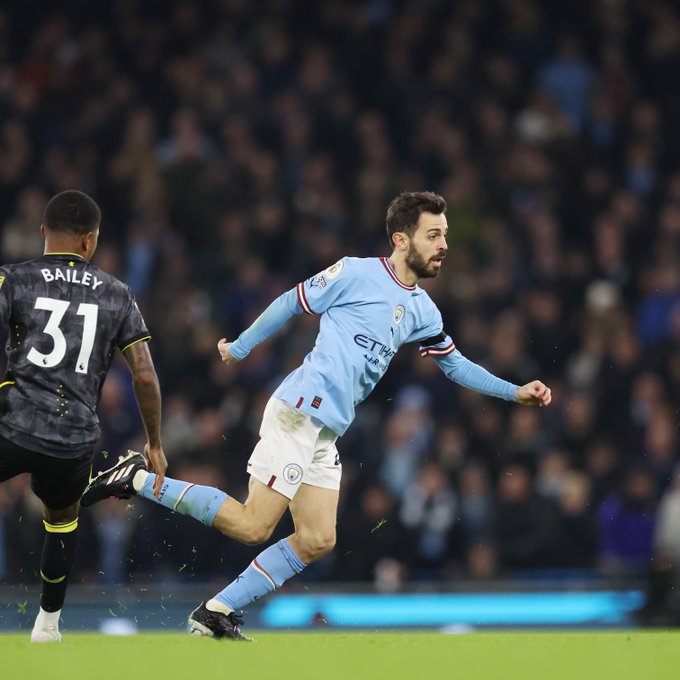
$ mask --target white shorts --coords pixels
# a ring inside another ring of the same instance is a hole
[[[247,470],[250,475],[292,500],[302,483],[318,487],[339,490],[342,470],[335,444],[338,436],[318,420],[272,396],[266,405],[259,434],[261,438],[249,459]]]

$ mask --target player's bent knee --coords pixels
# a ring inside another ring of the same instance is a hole
[[[322,541],[316,546],[318,551],[319,558],[324,556],[331,552],[334,548],[336,543],[334,536]]]
[[[67,524],[72,522],[78,518],[79,510],[79,503],[75,503],[69,507],[57,510],[50,509],[45,506],[43,508],[43,516],[44,520],[51,524],[57,525],[60,524]]]
[[[273,533],[274,527],[260,524],[253,524],[243,528],[243,532],[241,538],[244,543],[248,545],[258,545],[267,541]]]
[[[331,534],[315,534],[302,536],[301,546],[304,551],[304,556],[299,556],[306,562],[311,562],[319,559],[331,552],[335,546],[336,541],[335,536],[335,532]]]

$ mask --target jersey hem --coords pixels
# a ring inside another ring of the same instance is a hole
[[[324,420],[322,416],[317,410],[306,406],[306,399],[301,403],[298,401],[299,406],[291,402],[288,398],[274,392],[272,397],[281,401],[288,405],[291,409],[298,410],[308,415],[322,426],[327,428],[333,432],[338,437],[343,436],[349,426],[342,428],[330,424]]]
[[[77,445],[71,445],[65,446],[59,443],[37,437],[32,433],[28,433],[13,428],[0,421],[0,436],[15,445],[35,453],[46,455],[61,459],[66,459],[79,458],[92,450],[99,440],[101,435],[97,432],[97,437],[90,442],[81,443]]]

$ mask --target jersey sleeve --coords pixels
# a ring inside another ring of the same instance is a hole
[[[516,393],[518,386],[495,376],[481,366],[464,357],[457,349],[453,350],[445,355],[432,355],[439,367],[449,379],[471,390],[508,401],[516,402]]]
[[[0,328],[6,328],[9,326],[9,322],[11,311],[11,294],[9,280],[9,273],[6,267],[0,267]]]
[[[443,329],[443,323],[441,314],[435,304],[431,302],[428,310],[422,323],[405,342],[419,342],[420,352],[422,357],[440,357],[445,356],[451,353],[455,350],[455,345],[452,339]]]
[[[320,314],[335,304],[341,295],[346,283],[345,271],[346,257],[322,272],[302,282],[273,301],[248,329],[241,333],[235,342],[230,346],[229,351],[235,359],[242,360],[259,344],[278,330],[294,315],[303,313],[312,314]]]
[[[441,369],[449,379],[465,387],[483,394],[503,399],[509,401],[515,401],[515,394],[518,386],[508,382],[491,374],[487,370],[464,357],[456,348],[452,339],[443,329],[442,315],[432,302],[424,315],[424,322],[411,335],[407,342],[419,342],[421,357],[432,357]]]
[[[349,271],[349,259],[345,257],[321,272],[298,284],[295,289],[300,307],[306,314],[321,314],[336,304],[341,299],[350,279]]]
[[[128,311],[122,322],[115,340],[116,344],[121,352],[137,342],[152,339],[131,290],[126,287],[128,295]]]
[[[258,317],[249,328],[242,332],[236,340],[230,346],[229,351],[235,359],[242,360],[258,345],[282,327],[293,315],[302,313],[298,300],[296,289],[290,289],[274,300]]]

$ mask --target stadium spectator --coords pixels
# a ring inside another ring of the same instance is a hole
[[[418,471],[414,481],[404,490],[400,513],[401,522],[410,534],[410,543],[413,547],[413,554],[409,557],[414,570],[419,570],[422,579],[428,576],[436,578],[454,554],[454,530],[459,514],[458,498],[445,473],[439,466],[432,464],[424,464]]]
[[[497,493],[492,522],[492,537],[496,552],[499,569],[509,575],[531,568],[544,568],[556,565],[554,552],[559,538],[557,512],[554,502],[540,496],[532,487],[531,463],[519,461],[509,463],[500,468],[497,486]]]
[[[598,559],[602,569],[612,573],[633,573],[643,571],[649,568],[653,552],[653,539],[655,523],[655,505],[656,486],[653,475],[646,467],[636,466],[627,471],[622,480],[620,490],[603,500],[598,509],[598,522],[601,535],[601,541]]]
[[[570,471],[564,476],[557,499],[559,518],[559,526],[557,534],[559,539],[556,543],[555,565],[562,569],[591,569],[595,566],[600,542],[599,528],[591,497],[591,484],[587,476],[580,472]]]

